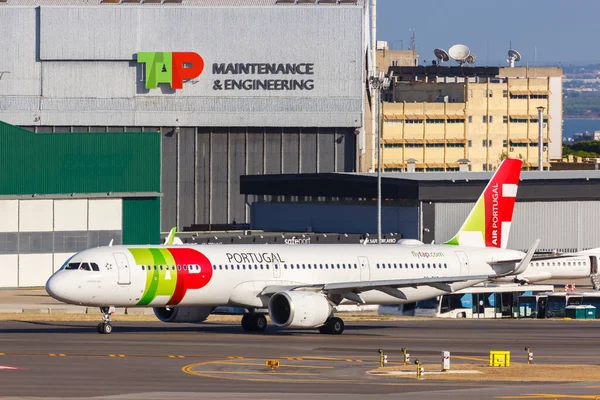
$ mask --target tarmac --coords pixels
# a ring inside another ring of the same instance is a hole
[[[569,382],[565,375],[574,371],[567,365],[600,365],[600,320],[477,320],[415,319],[352,322],[348,318],[345,332],[339,336],[319,334],[316,329],[280,329],[270,325],[264,334],[246,334],[237,322],[213,322],[197,324],[169,324],[158,322],[114,321],[111,336],[96,333],[96,322],[77,321],[78,315],[73,315],[74,323],[52,320],[52,314],[64,313],[100,315],[97,309],[64,305],[48,297],[43,289],[26,290],[0,290],[0,313],[17,312],[24,313],[19,320],[0,321],[0,399],[188,399],[303,399],[323,395],[332,400],[358,399],[375,400],[383,396],[400,399],[594,399],[600,395],[600,379],[584,382]],[[480,380],[436,380],[436,375],[426,373],[440,368],[442,350],[451,352],[451,365],[470,363],[484,365],[488,362],[490,350],[511,351],[511,363],[526,363],[525,347],[530,347],[538,364],[565,365],[565,372],[558,374],[553,382],[536,382],[533,374],[520,382],[504,382]],[[403,365],[401,348],[407,348],[412,360],[420,359],[426,371],[423,380],[402,376],[389,376],[370,373],[379,366],[379,348],[387,354],[389,367]],[[27,316],[39,312],[51,314],[42,321]],[[277,360],[281,365],[273,371],[265,365],[268,360]]]

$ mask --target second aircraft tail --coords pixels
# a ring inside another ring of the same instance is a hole
[[[519,159],[505,159],[501,163],[460,229],[453,238],[445,243],[451,245],[506,248],[508,241],[521,170],[523,162]]]

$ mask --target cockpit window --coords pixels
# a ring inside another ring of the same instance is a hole
[[[91,266],[90,268],[89,264],[84,262],[85,263],[81,263],[80,269],[82,270],[91,271]]]
[[[80,263],[70,263],[63,269],[68,270],[78,270],[80,266]]]
[[[95,263],[90,263],[91,267],[93,271],[99,271],[99,268],[97,264]]]

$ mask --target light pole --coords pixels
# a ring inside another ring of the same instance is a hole
[[[376,118],[378,119],[376,126],[377,126],[377,186],[377,243],[381,244],[381,196],[382,198],[381,189],[381,117],[380,113],[381,101],[381,94],[382,90],[389,89],[393,75],[393,71],[387,78],[382,70],[378,76],[376,75],[370,77],[369,82],[371,89],[375,96],[374,106]]]
[[[543,113],[545,108],[542,106],[537,107],[538,113],[538,171],[543,171]]]

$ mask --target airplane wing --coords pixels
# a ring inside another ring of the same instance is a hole
[[[406,300],[407,298],[400,288],[424,286],[431,286],[449,293],[453,292],[452,283],[468,281],[485,281],[504,276],[522,274],[526,269],[539,244],[539,238],[531,247],[523,258],[518,260],[504,260],[495,262],[491,264],[498,273],[491,275],[474,275],[443,277],[430,277],[406,279],[387,280],[342,282],[306,285],[278,285],[266,286],[259,295],[270,296],[280,291],[293,290],[311,290],[324,292],[330,298],[336,297],[340,302],[343,298],[360,303],[364,303],[359,293],[371,290],[377,290],[397,298]]]
[[[344,298],[359,303],[364,303],[363,299],[360,297],[360,293],[371,290],[377,290],[405,301],[406,297],[400,289],[406,287],[431,286],[450,293],[454,291],[451,284],[457,282],[463,282],[468,280],[481,281],[485,281],[494,277],[486,275],[472,275],[468,276],[444,277],[437,277],[409,279],[345,282],[341,282],[324,284],[304,285],[274,285],[265,287],[259,295],[270,296],[280,291],[297,290],[308,290],[324,292],[330,298],[337,297],[340,301]]]

